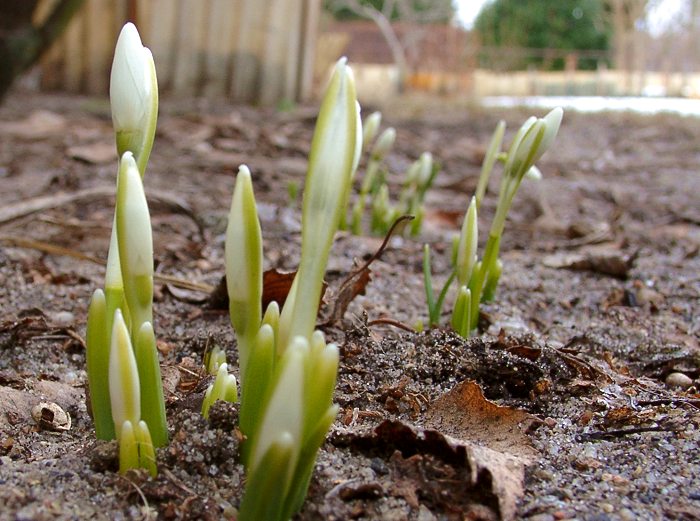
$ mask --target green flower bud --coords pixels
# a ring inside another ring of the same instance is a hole
[[[476,203],[476,198],[472,197],[464,219],[461,231],[457,250],[456,267],[456,275],[460,285],[467,285],[471,277],[473,269],[477,259],[478,235],[478,225]]]
[[[135,425],[141,418],[140,399],[140,386],[136,361],[130,338],[120,310],[116,310],[111,340],[109,367],[109,386],[112,412],[117,438],[121,440],[121,432],[125,422],[130,422],[131,426]]]

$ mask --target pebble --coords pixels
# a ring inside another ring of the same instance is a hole
[[[555,519],[553,515],[546,513],[540,513],[528,518],[528,521],[555,521]]]
[[[670,388],[688,389],[693,383],[692,379],[686,375],[682,373],[678,372],[673,372],[668,375],[665,380],[666,385]]]
[[[61,311],[53,314],[51,318],[53,323],[58,327],[69,327],[73,325],[75,321],[75,317],[73,313],[66,311]]]
[[[622,508],[619,512],[620,519],[623,521],[634,521],[636,518],[635,514],[629,509],[627,508]]]

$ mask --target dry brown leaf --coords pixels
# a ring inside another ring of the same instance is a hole
[[[496,450],[462,439],[457,438],[431,428],[417,428],[397,420],[385,420],[371,432],[349,434],[344,440],[336,439],[337,444],[348,444],[357,450],[385,459],[391,473],[389,477],[392,487],[387,491],[392,495],[401,497],[416,510],[423,502],[459,515],[461,519],[514,519],[517,501],[522,494],[524,466],[535,457],[534,448],[527,458]],[[444,419],[439,425],[459,434],[461,428],[451,428],[449,419]],[[520,417],[523,412],[517,411],[505,416]]]
[[[92,164],[105,164],[113,162],[116,163],[117,157],[117,151],[114,142],[106,143],[102,142],[75,146],[68,148],[67,153],[72,158]]]
[[[264,311],[272,300],[277,302],[280,308],[284,305],[293,281],[296,275],[297,271],[287,272],[281,272],[275,269],[269,269],[263,273],[263,283],[262,306]],[[229,302],[227,293],[225,276],[221,278],[219,285],[211,292],[208,301],[208,305],[214,309],[228,309]],[[323,298],[328,285],[324,280],[322,288],[321,299]]]
[[[65,130],[66,124],[65,118],[55,113],[44,110],[39,110],[33,112],[23,120],[15,121],[0,122],[0,134],[7,136],[12,136],[24,139],[41,139],[62,133]]]
[[[471,464],[472,480],[476,480],[482,471],[487,471],[492,476],[493,492],[497,495],[501,519],[514,519],[517,502],[523,493],[524,470],[526,466],[534,462],[539,455],[524,430],[539,420],[525,411],[497,405],[486,399],[478,385],[472,381],[464,381],[436,400],[425,414],[425,426],[448,436],[453,444],[464,446]]]
[[[270,302],[276,301],[281,309],[285,302],[297,272],[296,271],[288,272],[281,272],[275,269],[271,269],[264,272],[263,277],[263,288],[262,303],[263,309],[266,309]],[[324,282],[324,289],[322,293],[325,291],[326,284]]]
[[[556,253],[548,256],[543,259],[543,264],[548,267],[559,269],[586,270],[612,276],[623,279],[627,277],[629,271],[636,257],[634,254],[627,254],[623,252],[615,245],[605,245],[588,247],[572,253],[567,252],[563,253]]]

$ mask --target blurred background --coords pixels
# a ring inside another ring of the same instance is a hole
[[[154,54],[161,89],[165,95],[221,97],[233,101],[268,105],[301,102],[312,99],[322,86],[331,64],[340,56],[347,55],[356,73],[360,100],[377,103],[403,93],[423,92],[444,97],[473,98],[500,95],[649,96],[700,97],[700,0],[2,0],[0,8],[0,97],[19,79],[20,88],[106,95],[112,56],[119,28],[128,20],[136,22],[144,42]]]

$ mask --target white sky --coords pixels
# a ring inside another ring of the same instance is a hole
[[[663,31],[669,23],[676,19],[679,13],[683,8],[686,2],[685,0],[661,0],[655,9],[651,10],[648,17],[649,27],[652,33],[657,33]],[[483,5],[490,0],[456,0],[457,12],[457,16],[460,22],[467,28],[471,28],[475,19]]]
[[[488,0],[457,0],[456,3],[458,20],[467,28],[471,28],[475,19],[483,5]]]

